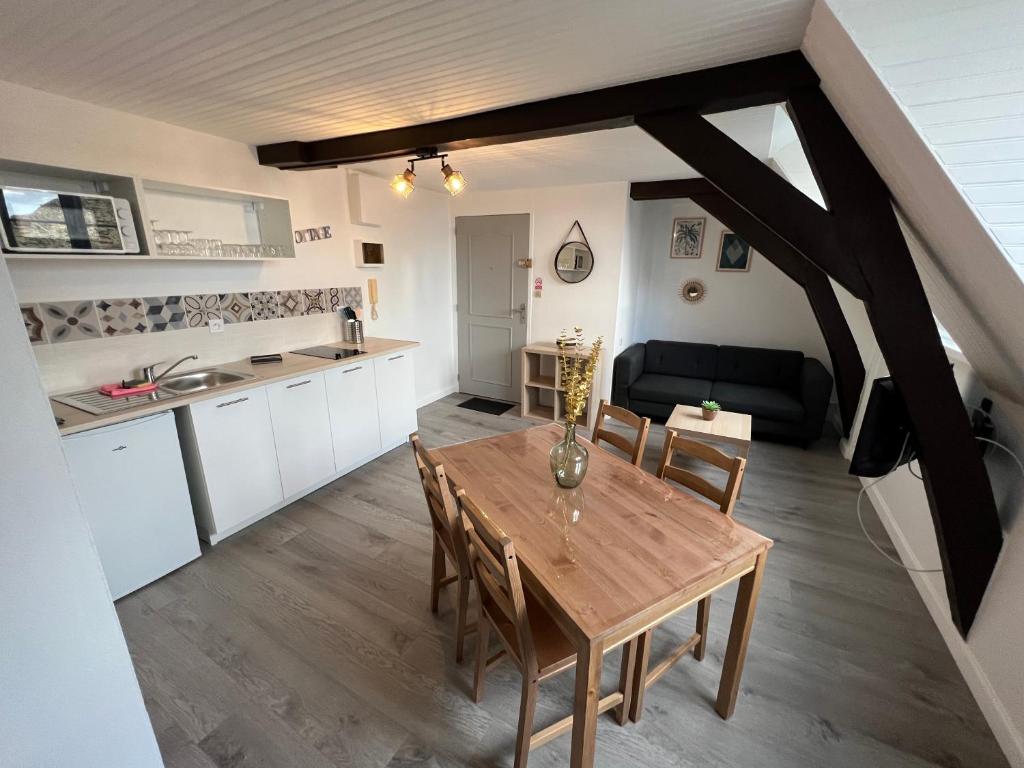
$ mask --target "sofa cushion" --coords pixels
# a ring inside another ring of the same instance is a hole
[[[712,388],[710,380],[649,373],[643,373],[629,389],[629,398],[661,403],[696,405],[708,398]]]
[[[717,381],[753,385],[799,392],[801,370],[804,357],[801,352],[781,350],[727,346],[722,346],[719,351],[716,374],[712,377]]]
[[[784,422],[797,423],[804,421],[805,411],[803,405],[797,396],[785,390],[749,384],[718,381],[711,386],[711,398],[719,403],[724,410],[749,414],[755,417],[760,417]]]
[[[644,369],[645,373],[710,380],[715,378],[718,355],[718,347],[714,345],[654,340],[646,343]]]

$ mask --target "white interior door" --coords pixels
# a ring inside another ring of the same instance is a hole
[[[486,216],[456,217],[456,230],[459,384],[460,392],[517,403],[520,398],[520,377],[519,350],[525,344],[527,335],[527,300],[529,288],[529,269],[526,265],[529,254],[530,221],[528,213]]]

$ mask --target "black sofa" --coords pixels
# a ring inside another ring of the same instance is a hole
[[[806,445],[821,436],[833,386],[832,376],[820,362],[794,351],[654,340],[629,346],[614,359],[612,403],[639,414],[663,421],[668,418],[676,404],[699,405],[702,400],[716,400],[724,410],[752,414],[752,431],[760,436],[796,439]]]

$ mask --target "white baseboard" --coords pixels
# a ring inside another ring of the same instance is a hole
[[[453,384],[428,394],[418,399],[417,408],[421,408],[458,391],[458,384]]]
[[[939,630],[970,690],[1011,765],[1017,768],[1024,768],[1024,735],[1013,721],[970,646],[962,638],[949,616],[947,595],[923,574],[910,573],[911,578],[918,590],[936,626]],[[866,492],[903,561],[912,568],[925,567],[914,554],[896,519],[876,485]]]

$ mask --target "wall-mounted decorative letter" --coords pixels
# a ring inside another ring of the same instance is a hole
[[[294,235],[295,243],[297,244],[319,240],[332,238],[333,235],[330,224],[318,227],[303,229],[294,231]]]

